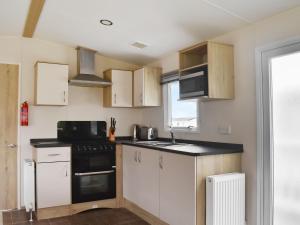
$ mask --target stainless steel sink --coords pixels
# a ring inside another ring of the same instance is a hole
[[[140,144],[151,146],[164,147],[170,146],[185,145],[184,143],[177,143],[173,144],[172,142],[154,141],[138,141],[135,143]]]

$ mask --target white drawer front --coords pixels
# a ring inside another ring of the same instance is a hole
[[[37,151],[37,162],[47,162],[64,161],[70,161],[70,157],[71,151],[70,147],[52,147],[48,148],[38,148]]]

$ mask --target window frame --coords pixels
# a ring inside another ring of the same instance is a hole
[[[176,81],[172,81],[163,85],[163,91],[164,119],[164,127],[165,131],[169,131],[172,130],[173,132],[192,133],[199,133],[200,131],[200,100],[198,99],[193,99],[195,100],[197,105],[196,108],[197,109],[196,114],[196,122],[197,126],[193,128],[183,127],[172,127],[170,126],[171,122],[171,100],[170,102],[169,97],[171,94],[171,88],[170,84],[173,82],[177,82]]]

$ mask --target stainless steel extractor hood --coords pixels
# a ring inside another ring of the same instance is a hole
[[[95,72],[95,55],[96,51],[80,47],[78,47],[77,50],[77,61],[78,75],[68,81],[70,85],[86,87],[106,87],[112,85],[111,81],[109,81],[97,76]]]

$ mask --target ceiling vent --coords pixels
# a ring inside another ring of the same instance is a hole
[[[136,42],[131,45],[133,46],[140,49],[146,48],[148,46],[145,44],[140,42]]]

